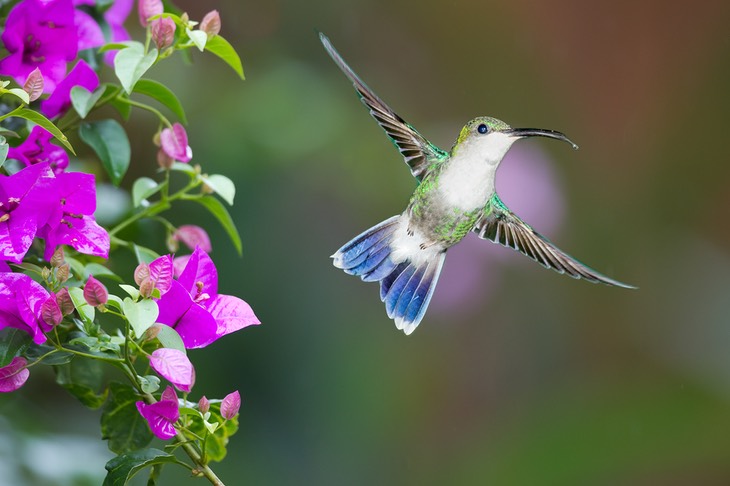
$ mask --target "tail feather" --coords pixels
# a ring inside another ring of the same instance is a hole
[[[333,255],[334,265],[349,274],[358,276],[365,281],[380,281],[380,298],[385,304],[387,315],[395,321],[396,327],[408,334],[413,332],[424,316],[434,291],[445,257],[445,253],[435,253],[429,257],[414,261],[409,260],[394,262],[392,257],[394,233],[398,229],[400,216],[394,216],[359,235],[347,243]]]

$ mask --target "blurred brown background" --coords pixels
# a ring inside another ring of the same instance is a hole
[[[241,260],[218,226],[190,207],[178,220],[202,222],[212,233],[223,293],[237,294],[251,304],[263,322],[191,355],[199,377],[193,395],[221,396],[237,387],[243,396],[240,433],[231,441],[229,457],[215,469],[228,484],[730,485],[730,225],[730,152],[727,134],[730,105],[730,2],[527,2],[352,0],[304,2],[294,0],[189,2],[176,2],[198,20],[212,7],[220,10],[224,35],[241,53],[247,78],[243,83],[215,57],[195,55],[192,69],[177,61],[164,63],[153,73],[176,91],[187,108],[193,162],[233,178],[238,188],[233,215],[245,243]],[[390,106],[435,143],[448,149],[466,120],[488,114],[514,125],[562,130],[582,147],[578,152],[544,138],[520,142],[500,170],[498,185],[509,205],[564,250],[610,276],[641,287],[631,291],[590,284],[555,274],[506,249],[471,238],[451,251],[431,309],[413,336],[404,337],[386,316],[375,284],[365,284],[331,266],[328,256],[357,233],[403,209],[415,185],[404,164],[320,45],[314,30],[324,31],[349,63]],[[97,433],[96,417],[59,392],[52,405],[34,403],[37,438],[49,427],[70,434]],[[155,120],[139,113],[130,136],[139,159],[135,176],[153,173]],[[57,406],[75,417],[63,426],[52,426]],[[186,477],[168,470],[161,484],[177,484]],[[19,403],[7,417],[22,422]]]

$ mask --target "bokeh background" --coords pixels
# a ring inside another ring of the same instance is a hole
[[[247,299],[263,322],[193,353],[198,379],[194,395],[221,396],[236,388],[242,392],[241,431],[232,439],[228,458],[215,468],[226,484],[709,485],[730,485],[730,151],[728,141],[730,102],[730,2],[590,2],[349,0],[177,1],[195,19],[214,7],[222,13],[223,34],[241,53],[247,78],[243,83],[215,57],[194,55],[192,68],[177,61],[162,64],[153,74],[176,91],[186,106],[194,158],[207,172],[230,175],[238,190],[232,214],[245,242],[241,259],[216,223],[194,208],[182,207],[178,220],[205,224],[212,236],[223,291]],[[608,275],[641,287],[636,292],[581,282],[548,271],[512,251],[471,237],[450,251],[443,276],[427,316],[413,335],[406,337],[387,319],[375,284],[365,284],[331,266],[328,256],[354,235],[403,209],[415,184],[398,155],[319,44],[314,29],[326,32],[348,62],[385,101],[433,142],[448,149],[466,120],[488,114],[514,125],[562,130],[582,147],[578,152],[546,138],[519,142],[502,165],[496,182],[507,204],[566,251]],[[13,484],[98,484],[109,454],[98,436],[98,417],[36,375],[21,392],[0,401],[0,473]],[[126,181],[153,173],[155,119],[139,112],[129,130],[137,165]],[[184,474],[167,468],[161,484],[188,484]]]

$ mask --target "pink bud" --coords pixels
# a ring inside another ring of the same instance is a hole
[[[227,395],[222,401],[220,409],[221,415],[227,420],[234,418],[238,413],[240,408],[241,402],[241,398],[239,392],[235,391]]]
[[[108,300],[108,292],[104,285],[92,276],[90,275],[85,286],[84,285],[83,294],[84,298],[88,304],[94,307],[105,304]]]
[[[182,225],[177,229],[173,235],[173,238],[177,241],[181,241],[192,250],[195,250],[196,246],[198,246],[207,253],[212,252],[212,247],[210,239],[206,231],[201,227],[194,225]]]
[[[42,303],[41,308],[41,317],[45,323],[50,326],[54,327],[61,323],[63,319],[63,315],[61,310],[58,304],[57,298],[52,295]]]
[[[66,282],[69,278],[70,274],[70,266],[68,263],[64,263],[58,267],[56,271],[56,278],[58,282],[62,283]]]
[[[56,299],[63,316],[71,315],[74,311],[74,305],[67,288],[63,287],[56,295]]]
[[[160,134],[160,142],[162,151],[172,159],[185,163],[189,162],[192,157],[192,151],[188,143],[187,133],[181,124],[176,123],[170,128],[163,129]]]
[[[43,93],[44,83],[43,77],[39,68],[36,67],[29,75],[22,89],[28,93],[30,102],[37,100],[41,95]]]
[[[158,166],[162,169],[170,169],[175,160],[168,155],[167,155],[163,149],[159,149],[157,153],[157,158]]]
[[[221,27],[221,22],[219,12],[216,10],[212,10],[206,14],[199,25],[199,29],[207,34],[207,36],[209,39],[219,34]]]
[[[149,265],[145,262],[141,262],[136,268],[134,272],[134,280],[137,285],[142,285],[143,281],[150,277],[150,272]]]
[[[198,408],[201,413],[204,414],[208,412],[210,407],[210,403],[208,399],[204,396],[202,396],[199,401],[198,404]]]
[[[161,0],[138,0],[138,11],[140,23],[143,27],[147,27],[150,17],[162,14],[164,10],[163,4]]]
[[[59,245],[54,252],[50,260],[51,267],[60,267],[65,261],[64,255],[63,246]]]
[[[152,38],[160,51],[173,45],[176,28],[175,22],[170,18],[161,18],[154,20],[151,24],[151,32]]]

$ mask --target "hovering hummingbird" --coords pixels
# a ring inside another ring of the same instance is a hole
[[[478,117],[466,123],[449,153],[431,143],[383,102],[346,63],[325,35],[320,33],[320,40],[331,57],[353,84],[361,100],[403,156],[418,184],[405,211],[370,228],[341,247],[332,257],[335,266],[366,281],[380,281],[380,298],[385,303],[387,314],[406,335],[412,333],[423,318],[433,293],[442,268],[447,250],[473,231],[480,237],[521,252],[546,267],[575,278],[626,288],[636,288],[610,278],[590,268],[563,252],[508,209],[495,191],[495,174],[501,160],[514,142],[522,138],[540,136],[565,141],[577,150],[577,145],[560,132],[542,129],[514,128],[493,117]]]

